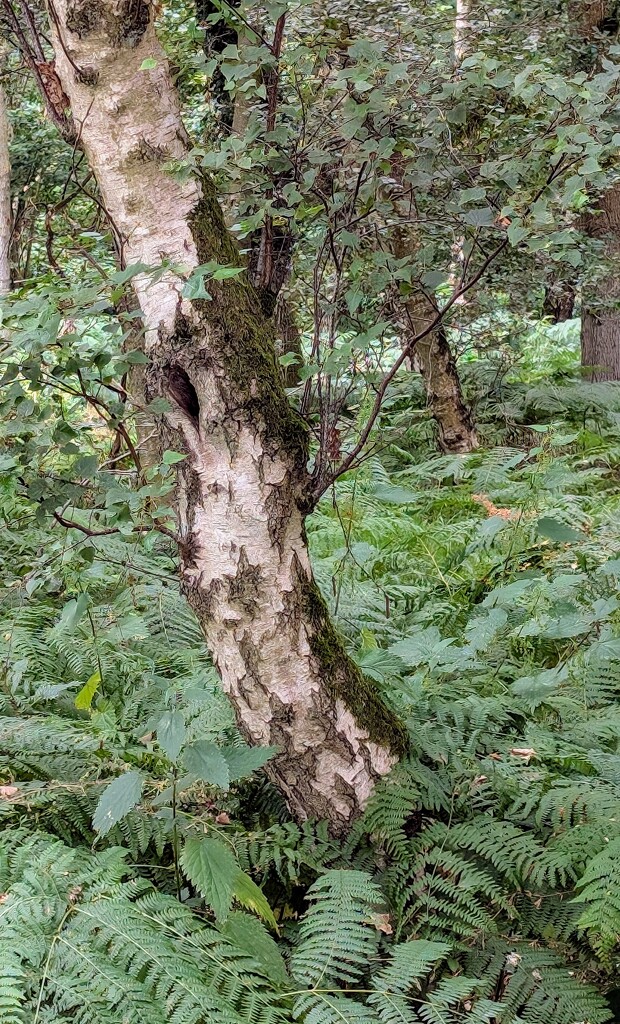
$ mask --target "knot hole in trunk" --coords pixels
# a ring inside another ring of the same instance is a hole
[[[179,407],[198,425],[200,409],[197,393],[186,371],[178,365],[168,367],[167,376],[167,389],[170,396]]]

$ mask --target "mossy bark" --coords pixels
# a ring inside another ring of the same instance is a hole
[[[177,505],[182,587],[199,619],[241,729],[250,742],[280,748],[270,770],[297,817],[327,817],[334,832],[343,832],[363,807],[379,777],[387,772],[407,745],[402,726],[350,660],[331,624],[311,573],[303,520],[308,509],[307,436],[305,426],[287,401],[275,353],[273,326],[245,272],[222,281],[207,281],[211,298],[191,300],[184,295],[184,276],[210,260],[231,267],[243,266],[235,244],[229,236],[211,182],[173,178],[166,167],[186,158],[187,144],[166,62],[150,22],[138,39],[116,23],[124,8],[113,0],[99,0],[91,22],[81,2],[79,32],[67,29],[72,0],[54,0],[63,37],[56,49],[59,72],[81,130],[81,141],[106,205],[125,243],[125,262],[160,266],[163,259],[171,269],[154,279],[142,273],[133,280],[145,320],[149,394],[167,397],[171,407],[161,425],[163,445],[187,454],[178,471]],[[94,74],[75,74],[86,65]]]

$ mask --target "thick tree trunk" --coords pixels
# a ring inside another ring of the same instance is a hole
[[[177,494],[182,586],[198,617],[245,736],[254,744],[273,744],[282,750],[271,769],[296,815],[327,817],[335,830],[343,831],[364,805],[377,779],[388,771],[405,747],[403,729],[346,655],[330,621],[311,572],[303,526],[307,487],[305,428],[285,399],[268,322],[245,272],[224,282],[208,282],[212,300],[184,298],[181,273],[171,269],[155,280],[143,273],[133,280],[145,320],[150,394],[166,396],[172,405],[162,428],[166,445],[187,454],[179,470]],[[151,23],[152,6],[141,0],[53,0],[63,39],[56,49],[58,71],[80,129],[80,138],[110,215],[125,240],[126,263],[192,269],[210,261],[238,268],[241,263],[209,181],[175,179],[165,167],[186,157],[187,142],[166,60]],[[146,59],[156,67],[139,70]]]
[[[605,255],[608,261],[608,272],[599,276],[593,287],[584,283],[582,299],[581,360],[588,377],[593,381],[620,380],[620,185],[615,185],[599,200],[597,210],[584,216],[581,226],[587,235],[604,241]],[[569,13],[577,38],[584,45],[579,63],[591,69],[598,64],[611,38],[617,31],[617,5],[609,0],[569,0]]]
[[[12,225],[11,196],[11,172],[9,146],[10,140],[10,129],[4,92],[0,83],[0,296],[7,295],[11,288],[11,279],[10,256]]]

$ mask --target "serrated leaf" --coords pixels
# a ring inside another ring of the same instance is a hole
[[[215,785],[225,790],[229,788],[230,780],[229,763],[219,747],[207,741],[199,741],[186,748],[183,757],[186,768],[189,773],[210,784]]]
[[[217,840],[207,839],[188,839],[181,852],[180,861],[184,873],[214,911],[216,918],[223,920],[227,917],[231,906],[237,877],[241,873],[236,859],[230,850]]]
[[[74,702],[77,709],[82,710],[90,710],[94,696],[101,682],[100,670],[97,670],[80,690],[77,695]]]
[[[114,779],[103,792],[98,802],[93,818],[93,828],[103,836],[134,807],[139,801],[142,793],[143,779],[141,774],[137,771],[130,771]]]
[[[244,907],[254,912],[271,927],[277,931],[277,924],[272,910],[263,892],[247,873],[239,870],[235,879],[233,889],[234,898]]]
[[[229,772],[229,781],[232,782],[247,777],[260,768],[272,757],[277,753],[277,749],[273,747],[259,747],[237,746],[221,748],[221,752],[227,761]]]
[[[156,728],[158,742],[161,747],[169,759],[174,762],[177,758],[184,742],[186,733],[184,715],[179,711],[171,711],[164,714]]]
[[[495,215],[494,211],[488,207],[473,209],[463,215],[463,222],[474,227],[489,226],[494,224]]]

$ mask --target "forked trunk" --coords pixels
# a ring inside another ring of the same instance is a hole
[[[5,95],[0,83],[0,296],[6,295],[11,290],[11,278],[10,255],[12,224],[11,199],[11,172],[9,146],[10,140],[10,130]],[[0,48],[0,58],[2,53]]]
[[[232,267],[242,266],[239,254],[226,229],[211,183],[172,175],[168,167],[187,155],[187,141],[168,67],[151,22],[153,7],[143,0],[54,0],[55,18],[63,37],[56,49],[58,71],[80,129],[80,138],[109,213],[125,241],[125,262],[159,267],[164,259],[171,268],[154,280],[144,273],[133,279],[145,320],[150,394],[166,396],[172,406],[162,426],[164,445],[187,454],[179,466],[177,494],[182,586],[200,621],[243,733],[253,744],[272,744],[282,749],[271,770],[297,816],[325,816],[336,831],[343,831],[364,805],[377,779],[389,770],[405,746],[402,727],[346,655],[331,624],[311,572],[303,526],[307,486],[305,427],[287,403],[276,361],[270,325],[245,274],[208,285],[212,300],[183,297],[183,277],[210,260]]]

